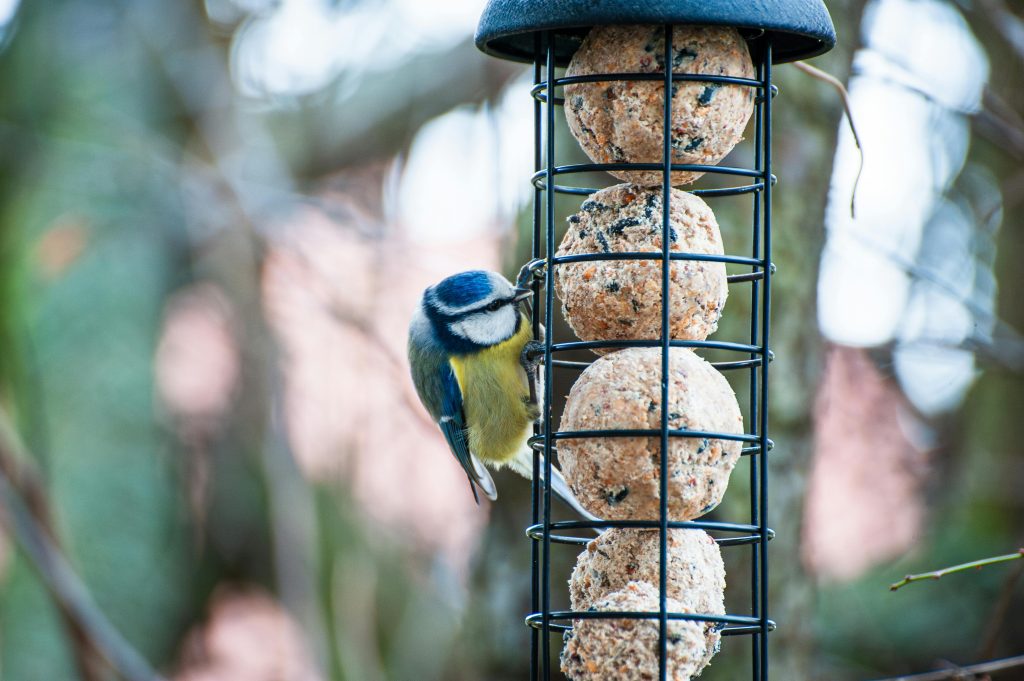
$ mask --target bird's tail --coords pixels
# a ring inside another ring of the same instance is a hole
[[[551,466],[551,490],[578,514],[583,518],[590,521],[601,521],[583,507],[573,493],[560,470]],[[527,479],[533,479],[533,457],[531,449],[525,448],[508,465],[513,470]],[[540,474],[543,479],[545,467],[544,455],[540,455]],[[601,534],[602,530],[595,528],[596,533]]]

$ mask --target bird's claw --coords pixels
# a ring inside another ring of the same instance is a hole
[[[519,288],[527,288],[531,286],[533,282],[541,277],[546,264],[546,260],[542,258],[534,258],[523,265],[518,274],[515,285]]]
[[[542,363],[544,354],[544,343],[537,340],[530,340],[524,346],[520,358],[520,363],[529,375]]]

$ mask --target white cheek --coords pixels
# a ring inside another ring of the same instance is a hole
[[[488,346],[496,344],[508,339],[514,334],[516,325],[517,313],[516,309],[510,305],[491,313],[477,313],[452,325],[452,331],[476,344]]]

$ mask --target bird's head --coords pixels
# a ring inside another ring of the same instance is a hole
[[[475,270],[452,275],[426,290],[423,299],[423,308],[442,344],[451,352],[465,353],[493,346],[511,338],[518,331],[521,320],[518,304],[532,293],[529,289],[517,288],[501,275],[494,272]]]

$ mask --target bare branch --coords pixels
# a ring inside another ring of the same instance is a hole
[[[1016,586],[1024,574],[1024,560],[1015,569],[1011,571],[1005,579],[998,598],[992,610],[986,629],[985,638],[979,657],[985,658],[993,655],[999,638],[999,634],[1009,612]]]
[[[10,530],[59,606],[75,623],[79,630],[88,636],[90,646],[106,660],[119,676],[128,681],[161,681],[162,678],[119,632],[96,605],[84,584],[55,544],[39,520],[29,509],[18,490],[11,472],[15,470],[17,461],[26,456],[5,412],[0,409],[0,503],[6,511]]]
[[[914,279],[930,284],[958,301],[980,322],[993,327],[992,332],[984,336],[976,334],[957,343],[948,343],[939,339],[915,339],[909,342],[970,350],[978,354],[981,358],[1011,371],[1018,372],[1024,370],[1024,335],[1002,319],[969,298],[964,299],[954,285],[932,272],[881,246],[857,230],[848,233],[851,238],[864,247],[884,257]],[[833,228],[829,228],[829,232],[839,232]]]
[[[17,490],[23,500],[27,510],[34,518],[43,534],[59,551],[60,543],[55,531],[50,507],[45,490],[34,468],[18,444],[18,448],[13,453],[0,444],[0,475],[6,476],[9,485]],[[89,635],[59,600],[56,604],[60,617],[69,637],[71,651],[76,670],[84,681],[99,681],[105,677],[100,667],[101,659],[93,648]]]
[[[881,679],[875,681],[943,681],[947,679],[963,679],[971,676],[1008,669],[1016,667],[1024,666],[1024,655],[999,659],[964,667],[954,667],[947,669],[906,676],[893,677]]]
[[[1015,331],[1013,336],[1002,335],[998,336],[973,334],[963,338],[954,339],[930,336],[920,336],[889,343],[882,347],[894,348],[897,344],[904,348],[912,348],[918,346],[966,351],[975,354],[981,363],[997,367],[1017,373],[1024,371],[1024,342]],[[1005,324],[1000,320],[995,320],[998,325]]]
[[[1024,157],[1024,122],[1014,109],[996,92],[987,86],[983,92],[982,108],[975,116],[980,132],[1004,151],[1019,159]]]
[[[796,68],[813,77],[826,83],[836,89],[840,96],[846,114],[849,127],[860,156],[860,160],[851,195],[850,211],[851,217],[855,217],[855,204],[857,189],[864,166],[864,152],[855,126],[849,94],[843,83],[830,74],[806,63],[798,61],[793,63]]]
[[[948,574],[974,569],[979,569],[985,566],[1024,558],[1024,547],[1014,553],[982,559],[920,574],[908,574],[900,581],[891,585],[890,590],[895,591],[909,583],[925,580],[937,580]]]
[[[979,5],[988,15],[993,25],[1007,44],[1021,61],[1024,62],[1024,21],[1011,12],[1003,0],[980,0]]]

